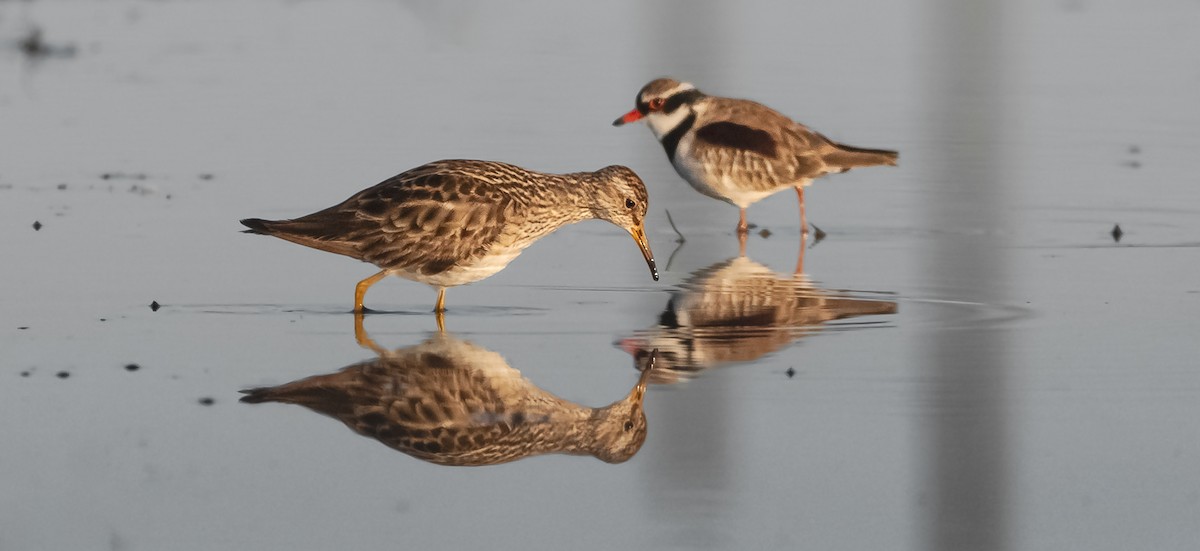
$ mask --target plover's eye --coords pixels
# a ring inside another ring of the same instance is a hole
[[[636,203],[633,199],[627,198],[625,201],[625,205],[627,209],[631,209],[635,207]]]
[[[649,110],[654,111],[658,111],[663,107],[665,100],[662,98],[653,98],[648,103]]]

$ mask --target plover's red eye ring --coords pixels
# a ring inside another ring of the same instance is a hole
[[[657,111],[661,109],[666,101],[662,98],[655,98],[648,101],[648,106],[649,110],[653,111]]]

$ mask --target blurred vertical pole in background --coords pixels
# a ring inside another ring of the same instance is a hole
[[[1005,138],[1009,114],[1005,112],[1007,78],[1003,45],[1006,3],[1000,0],[929,0],[924,65],[926,114],[934,168],[926,175],[931,195],[925,215],[933,229],[925,255],[925,280],[937,298],[1003,305],[1008,284],[1003,238],[1007,221]],[[978,318],[933,333],[920,352],[929,368],[923,446],[922,510],[927,549],[951,551],[982,551],[1006,549],[1009,473],[1006,428],[1006,333],[994,321]]]
[[[654,519],[662,528],[663,540],[647,542],[649,548],[669,546],[685,548],[734,548],[737,542],[717,531],[710,520],[729,516],[732,505],[727,500],[735,452],[729,449],[735,407],[729,394],[737,378],[711,375],[704,380],[691,382],[685,392],[664,392],[656,396],[655,417],[650,421],[657,455],[648,463],[649,479],[645,485],[646,493],[654,507]],[[728,79],[732,62],[729,58],[727,42],[738,38],[725,34],[739,27],[727,23],[729,5],[717,0],[669,0],[642,4],[643,12],[630,19],[643,21],[640,36],[646,37],[639,59],[632,60],[631,71],[644,75],[638,86],[654,78],[668,76],[717,88]],[[631,140],[639,154],[651,159],[680,194],[694,194],[668,164],[660,147],[647,141],[646,136],[638,136],[639,140]],[[633,103],[635,89],[629,91],[629,105]],[[637,133],[648,133],[645,128],[637,128]]]

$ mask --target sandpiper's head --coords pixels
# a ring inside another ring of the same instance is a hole
[[[645,119],[656,137],[660,138],[677,126],[692,112],[691,105],[704,96],[693,84],[668,78],[659,78],[648,83],[640,90],[635,99],[635,108],[613,122],[614,127]]]
[[[643,407],[645,392],[656,362],[656,354],[651,354],[646,362],[639,380],[626,398],[599,410],[598,415],[598,424],[595,431],[592,452],[597,458],[609,463],[620,463],[626,461],[638,452],[646,439],[647,431],[647,423]]]
[[[632,236],[641,250],[654,279],[659,280],[654,258],[645,234],[644,221],[648,206],[648,194],[644,184],[638,175],[628,168],[620,165],[613,165],[599,170],[595,174],[600,180],[596,187],[595,202],[592,208],[596,217],[610,222],[628,231]]]

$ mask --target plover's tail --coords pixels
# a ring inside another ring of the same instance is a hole
[[[890,150],[861,148],[830,141],[831,150],[823,154],[822,158],[827,165],[837,168],[843,171],[858,167],[885,165],[893,166],[897,165],[899,152]]]

